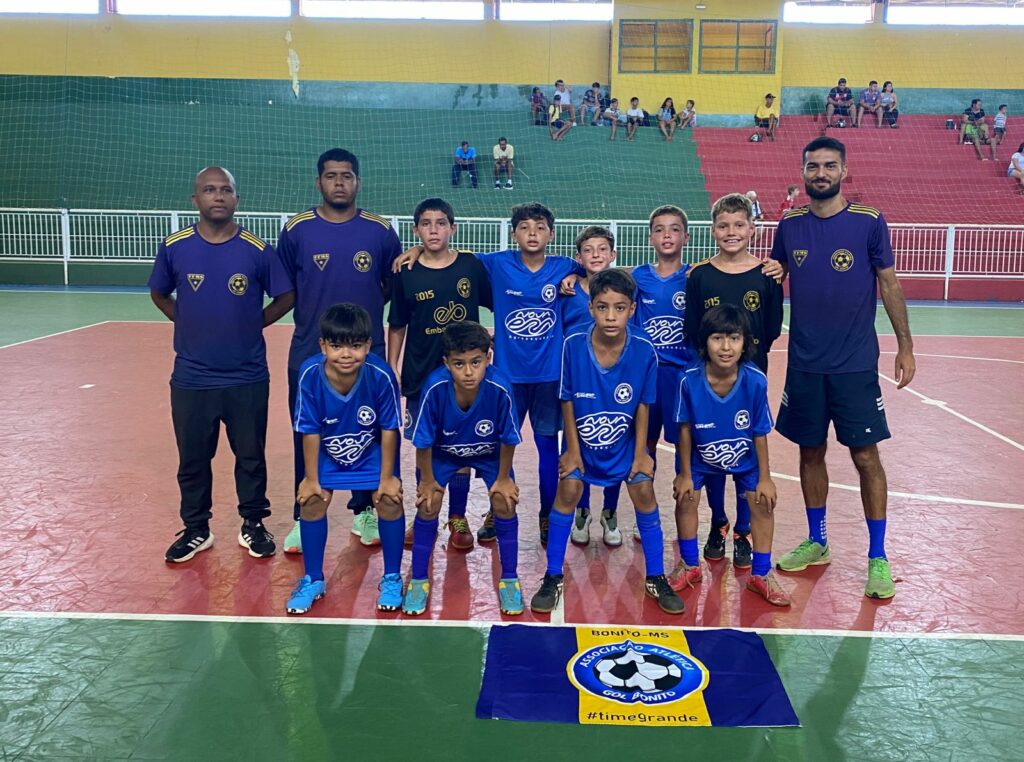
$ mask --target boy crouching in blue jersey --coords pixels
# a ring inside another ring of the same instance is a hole
[[[472,467],[488,487],[501,565],[501,575],[498,586],[500,608],[503,614],[517,615],[523,612],[522,594],[517,575],[518,539],[518,519],[516,513],[519,491],[513,480],[511,469],[516,446],[521,442],[511,385],[500,371],[489,363],[491,338],[486,329],[473,321],[450,322],[443,335],[443,367],[435,370],[425,382],[412,438],[416,451],[416,463],[421,475],[417,490],[417,513],[413,526],[412,571],[403,606],[404,613],[417,616],[426,610],[430,586],[428,569],[438,530],[438,516],[446,488],[460,471]]]
[[[751,508],[752,570],[746,587],[776,606],[790,606],[790,600],[772,572],[771,549],[777,493],[770,476],[767,437],[773,426],[767,398],[767,378],[750,360],[756,352],[748,319],[741,310],[730,304],[708,309],[700,323],[697,346],[703,363],[684,372],[680,380],[676,419],[679,424],[677,456],[682,469],[673,482],[676,521],[681,560],[668,578],[676,591],[703,581],[697,543],[698,509],[701,490],[707,478],[732,473],[737,492],[744,492]]]
[[[667,613],[682,614],[685,606],[666,580],[663,565],[663,535],[653,486],[654,464],[646,449],[649,404],[655,401],[657,381],[657,357],[652,343],[636,334],[628,325],[635,309],[636,283],[623,270],[606,270],[589,278],[590,309],[595,321],[593,328],[566,338],[563,349],[560,396],[564,426],[563,452],[559,461],[559,483],[550,522],[547,550],[547,570],[540,588],[531,600],[531,610],[546,614],[554,609],[562,592],[564,558],[573,522],[574,511],[585,484],[608,486],[625,481],[636,512],[646,564],[645,592]]]
[[[397,474],[396,454],[398,445],[399,411],[398,383],[386,361],[370,353],[372,332],[371,318],[366,310],[349,302],[332,305],[320,319],[320,355],[307,359],[300,368],[294,415],[294,430],[302,435],[305,476],[297,488],[305,576],[300,579],[287,603],[287,613],[304,614],[325,592],[323,565],[327,536],[327,510],[335,489],[372,491],[372,501],[378,513],[384,572],[379,588],[378,610],[394,611],[402,606],[403,588],[400,572],[404,529],[401,482]]]

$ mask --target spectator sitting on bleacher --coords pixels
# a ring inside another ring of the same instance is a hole
[[[697,113],[695,107],[695,102],[692,100],[687,100],[684,109],[678,115],[678,123],[680,128],[691,127],[696,127]]]
[[[796,199],[799,194],[799,187],[796,185],[789,185],[787,188],[787,195],[780,206],[778,214],[778,219],[781,219],[784,214],[795,207]]]
[[[576,123],[574,122],[570,123],[563,119],[563,115],[561,103],[561,96],[555,93],[552,105],[548,108],[548,122],[549,130],[552,140],[558,141],[562,139],[567,131]]]
[[[755,111],[754,116],[755,126],[760,129],[764,129],[766,137],[774,142],[775,138],[775,130],[778,124],[779,118],[779,112],[775,102],[775,97],[772,93],[767,93],[764,98],[764,104],[759,104]]]
[[[885,81],[882,86],[882,90],[879,96],[879,102],[881,106],[884,121],[892,128],[898,128],[897,121],[899,117],[899,104],[898,97],[894,91],[892,81]]]
[[[881,127],[883,119],[883,109],[880,101],[881,95],[878,89],[878,81],[872,80],[867,88],[861,91],[857,111],[856,121],[853,126],[859,127],[865,113],[871,113],[875,115],[877,119],[877,127]]]
[[[623,113],[619,107],[619,102],[617,98],[613,98],[603,113],[603,119],[607,121],[611,128],[611,134],[609,139],[613,141],[616,139],[616,132],[619,124],[626,124],[628,119],[625,113]]]
[[[566,87],[562,78],[555,81],[555,91],[552,97],[553,102],[556,98],[560,99],[562,108],[568,111],[573,127],[577,122],[575,108],[572,101],[572,94],[570,89]]]
[[[985,112],[982,107],[982,99],[973,99],[969,108],[965,109],[961,117],[961,125],[959,133],[958,143],[962,143],[967,137],[973,144],[979,160],[988,160],[983,155],[981,149],[981,143],[989,144],[993,160],[995,156],[995,148],[989,139],[989,130],[988,125],[985,121]]]
[[[601,107],[600,103],[601,97],[600,83],[594,82],[591,88],[584,92],[582,100],[580,120],[582,123],[587,124],[589,115],[589,122],[590,126],[596,126],[601,113]]]
[[[459,147],[455,150],[455,160],[452,169],[452,173],[451,177],[453,186],[458,186],[460,182],[462,172],[468,172],[470,176],[473,189],[478,187],[477,169],[475,165],[476,149],[470,146],[467,141],[463,141]]]
[[[509,190],[513,189],[513,184],[512,180],[514,165],[514,147],[508,142],[506,137],[500,137],[498,143],[493,147],[492,152],[494,163],[494,177],[495,181],[494,186],[496,190],[501,188],[500,176],[503,171],[506,175],[506,182],[504,187]]]
[[[1020,186],[1019,191],[1024,194],[1024,143],[1020,143],[1017,151],[1012,155],[1007,174],[1008,177],[1019,180]]]
[[[666,141],[671,141],[673,137],[676,126],[676,111],[674,107],[673,99],[669,97],[664,100],[657,114],[658,126]]]
[[[627,111],[627,140],[632,141],[637,128],[642,124],[645,118],[645,112],[640,108],[638,97],[631,97],[630,107]]]
[[[534,87],[530,98],[531,112],[531,121],[535,126],[544,125],[548,106],[547,100],[539,87]]]
[[[747,199],[751,202],[752,211],[751,212],[751,218],[753,222],[759,222],[763,217],[763,211],[757,199],[757,194],[754,190],[750,190],[745,195]]]
[[[833,127],[832,118],[834,114],[842,117],[851,118],[850,110],[853,105],[852,92],[847,86],[846,78],[839,78],[837,86],[832,88],[828,94],[826,108],[826,129]],[[846,119],[839,119],[836,126],[846,126]]]

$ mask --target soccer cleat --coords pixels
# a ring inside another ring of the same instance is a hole
[[[592,518],[589,510],[577,507],[571,531],[571,540],[574,544],[581,545],[585,545],[589,544],[590,538],[590,526]]]
[[[486,543],[493,542],[496,538],[496,531],[494,525],[493,512],[489,511],[485,514],[483,524],[477,532],[477,540],[482,543]]]
[[[703,581],[703,570],[699,563],[695,566],[689,566],[681,559],[668,577],[669,583],[673,590],[679,591],[685,588],[691,588]]]
[[[417,616],[422,614],[426,611],[430,588],[429,580],[425,579],[412,579],[408,584],[402,607],[403,613],[410,616]]]
[[[283,549],[286,554],[302,554],[301,533],[300,522],[296,521],[293,527],[286,536]]]
[[[378,587],[379,591],[377,606],[378,611],[395,611],[402,607],[403,601],[403,583],[400,574],[385,574],[382,577]]]
[[[181,563],[189,560],[194,557],[197,553],[212,547],[215,538],[208,528],[198,529],[185,528],[177,534],[178,538],[168,549],[165,554],[165,560],[172,563]]]
[[[771,604],[777,606],[790,606],[791,602],[788,594],[784,591],[779,583],[777,578],[772,570],[769,570],[767,574],[763,576],[750,575],[745,588],[758,594]]]
[[[513,188],[513,184],[511,180],[507,180],[505,184],[504,188],[508,190],[512,190]]]
[[[250,556],[260,558],[273,556],[276,551],[276,546],[273,540],[273,535],[267,531],[261,520],[251,521],[246,520],[243,523],[238,536],[238,542],[240,546],[247,548]]]
[[[656,600],[660,608],[667,613],[675,615],[684,613],[685,607],[683,602],[672,588],[664,574],[645,578],[645,593]]]
[[[563,575],[552,575],[546,573],[539,588],[531,600],[531,610],[538,613],[550,613],[556,606],[561,596],[563,588]]]
[[[601,517],[601,524],[603,531],[603,540],[604,544],[610,547],[617,547],[622,545],[622,536],[617,526],[617,516],[615,512],[603,511]]]
[[[499,581],[498,589],[500,610],[502,614],[514,616],[523,614],[524,606],[520,583],[517,578],[504,578]]]
[[[749,533],[733,533],[733,564],[735,568],[745,569],[752,567],[752,550]]]
[[[876,599],[888,599],[894,597],[896,590],[888,560],[884,558],[869,558],[868,580],[865,589],[865,596]]]
[[[315,601],[323,597],[325,592],[325,580],[313,581],[308,574],[298,580],[286,605],[286,611],[290,614],[303,614],[309,611]]]
[[[405,531],[403,542],[405,548],[412,548],[414,544],[414,522],[410,522]]]
[[[467,521],[464,516],[454,516],[449,519],[447,526],[450,532],[449,541],[450,546],[458,550],[469,550],[473,548],[474,544],[473,536],[471,532]]]
[[[802,542],[793,550],[778,559],[776,566],[779,570],[790,572],[801,571],[812,565],[824,565],[830,563],[830,553],[828,545],[821,545],[808,539]]]
[[[726,546],[726,537],[730,527],[729,522],[720,525],[712,524],[703,551],[703,557],[709,561],[717,561],[724,558]]]
[[[546,547],[548,542],[549,526],[549,516],[541,516],[539,519],[539,532],[541,545]]]
[[[368,508],[353,517],[353,521],[351,533],[359,537],[362,545],[367,546],[379,545],[380,541],[377,516],[372,508]]]

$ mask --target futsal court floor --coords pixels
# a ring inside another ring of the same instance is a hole
[[[880,446],[889,479],[888,552],[898,584],[894,600],[864,599],[867,540],[854,467],[833,440],[830,465],[829,528],[834,562],[799,575],[781,575],[794,600],[791,609],[776,609],[744,590],[745,577],[726,560],[711,566],[703,584],[683,595],[686,615],[671,618],[643,595],[643,552],[629,537],[634,517],[624,490],[619,508],[625,544],[606,549],[595,525],[588,548],[568,547],[564,604],[550,615],[513,618],[530,624],[616,624],[753,629],[762,635],[803,726],[787,729],[605,727],[475,720],[487,627],[502,620],[494,588],[498,570],[496,547],[448,550],[443,531],[435,550],[429,611],[416,620],[374,610],[381,550],[364,548],[349,532],[351,515],[333,507],[326,569],[329,593],[306,617],[285,617],[284,602],[302,568],[301,557],[250,558],[238,544],[231,456],[224,438],[215,465],[214,548],[179,566],[167,566],[162,555],[178,530],[176,462],[168,399],[172,330],[140,291],[8,289],[0,297],[0,760],[111,759],[409,759],[636,759],[648,755],[675,759],[892,760],[1019,760],[1024,678],[1024,580],[1019,561],[1024,534],[1024,311],[1015,306],[916,304],[910,310],[919,373],[908,390],[882,381],[893,439]],[[291,326],[277,324],[266,331],[272,379],[268,460],[273,514],[265,523],[281,542],[291,525],[291,450],[284,371]],[[520,578],[528,601],[543,574],[546,559],[537,536],[537,489],[532,439],[526,431],[515,461],[521,489]],[[776,515],[775,556],[795,546],[806,533],[795,448],[773,432],[768,442],[780,500]],[[666,529],[666,566],[676,562],[668,467],[655,480]],[[776,411],[785,371],[785,335],[771,354],[769,399]],[[891,379],[895,342],[880,308],[881,373]],[[482,483],[472,484],[469,521],[477,529],[487,502]],[[412,449],[402,454],[404,474],[412,475]],[[412,516],[412,485],[407,478],[407,516]],[[703,508],[700,535],[705,537],[710,517]]]

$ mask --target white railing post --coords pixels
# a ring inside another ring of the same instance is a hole
[[[943,297],[944,301],[948,301],[949,297],[949,291],[951,278],[954,270],[954,246],[956,229],[954,225],[948,225],[946,235],[945,261],[944,272],[944,286]]]
[[[176,232],[180,229],[180,219],[178,211],[172,211],[170,214],[170,228],[169,234]]]
[[[61,242],[63,265],[63,280],[65,286],[69,285],[69,266],[71,253],[70,211],[65,208],[60,209],[61,227]]]
[[[499,236],[500,250],[507,250],[509,247],[509,230],[510,224],[508,220],[502,219],[500,223],[500,231]]]

